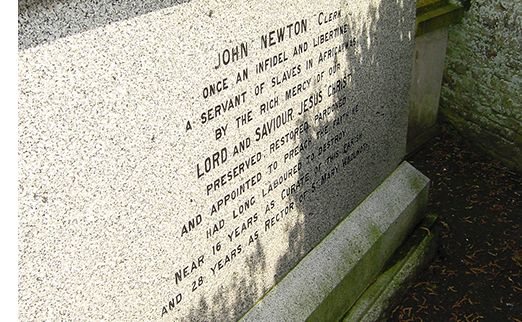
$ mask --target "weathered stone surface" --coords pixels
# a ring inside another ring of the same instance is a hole
[[[426,268],[435,255],[437,247],[438,236],[436,231],[430,231],[438,215],[430,214],[423,221],[408,240],[399,248],[386,265],[385,269],[372,284],[368,287],[346,315],[342,319],[343,322],[350,322],[354,321],[367,322],[379,321],[389,317],[389,313],[394,307],[394,303],[401,298],[414,281],[416,276]]]
[[[417,9],[416,22],[417,26],[416,31],[416,35],[419,36],[441,29],[447,28],[449,26],[458,22],[464,13],[464,6],[458,2],[447,0],[435,0],[433,1],[429,0],[427,1],[421,1],[417,3]]]
[[[316,247],[273,289],[254,307],[249,311],[242,321],[303,321],[307,319],[311,321],[338,321],[355,302],[368,285],[372,283],[383,267],[386,261],[402,242],[423,215],[422,211],[426,204],[428,195],[429,179],[423,175],[408,163],[404,162]]]
[[[234,320],[242,315],[397,167],[405,152],[407,102],[414,28],[414,5],[412,1],[300,1],[268,1],[194,1],[174,6],[172,2],[123,2],[26,1],[20,13],[19,58],[19,303],[21,320]]]
[[[433,133],[437,123],[439,102],[447,43],[447,28],[442,28],[416,37],[415,51],[412,70],[412,82],[410,90],[410,96],[407,149],[408,153],[427,141]]]
[[[492,1],[478,0],[472,2],[472,6],[461,24],[450,29],[446,68],[441,97],[441,112],[461,133],[469,138],[476,144],[492,155],[502,160],[512,168],[522,171],[522,102],[520,91],[522,80],[520,73],[522,69],[522,61],[520,60],[522,28],[520,17],[522,13],[522,5],[520,1],[512,0]]]
[[[407,153],[411,153],[425,143],[438,132],[437,122],[439,102],[446,54],[448,31],[448,26],[457,23],[462,16],[464,9],[463,5],[446,0],[427,0],[417,1],[416,20],[416,41],[412,72],[412,84],[410,90],[410,107],[408,126]]]

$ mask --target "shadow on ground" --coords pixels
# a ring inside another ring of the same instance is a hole
[[[392,312],[388,321],[522,321],[522,176],[511,171],[473,146],[445,123],[441,134],[429,142],[409,160],[413,165],[432,180],[428,209],[439,214],[439,223],[442,234],[438,255],[426,271],[414,282],[401,302]]]

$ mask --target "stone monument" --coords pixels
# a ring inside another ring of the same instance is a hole
[[[330,283],[318,292],[316,275],[338,268],[336,250],[347,252],[345,272],[364,260],[378,258],[369,271],[378,270],[391,251],[378,252],[374,244],[397,245],[405,233],[381,239],[392,226],[411,227],[418,221],[414,215],[402,216],[403,211],[414,214],[418,199],[425,198],[427,181],[407,164],[399,165],[405,153],[408,97],[414,34],[415,5],[413,1],[358,0],[354,1],[166,1],[24,1],[19,4],[19,307],[21,320],[209,320],[216,321],[269,319],[268,306],[278,321],[299,319],[321,314],[321,305],[346,274],[327,276]],[[310,296],[297,292],[307,286],[315,288]]]

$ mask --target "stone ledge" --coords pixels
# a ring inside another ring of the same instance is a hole
[[[447,27],[452,24],[457,23],[462,17],[465,10],[462,5],[449,3],[446,1],[434,1],[426,0],[417,2],[416,34],[417,37],[421,35],[438,29]]]
[[[448,4],[448,0],[417,0],[416,7],[418,15],[419,14],[433,9]]]
[[[408,163],[404,162],[378,187],[291,271],[254,306],[245,315],[241,321],[329,321],[340,320],[344,315],[381,271],[388,259],[402,243],[411,231],[422,218],[422,211],[426,204],[430,180]]]
[[[431,230],[437,217],[435,214],[430,214],[426,218],[419,226],[408,240],[397,252],[393,257],[388,266],[372,285],[368,288],[353,306],[343,319],[342,322],[363,321],[375,321],[381,318],[395,305],[394,301],[399,298],[408,287],[414,277],[427,266],[435,254],[436,250],[438,235]]]

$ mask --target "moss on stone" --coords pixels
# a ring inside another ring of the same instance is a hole
[[[427,216],[408,240],[396,253],[390,260],[386,267],[373,284],[369,286],[348,312],[342,319],[343,322],[362,321],[373,321],[386,311],[395,296],[405,289],[408,281],[416,273],[432,258],[435,251],[435,234],[432,234],[430,230],[434,223],[437,217],[434,213]],[[430,234],[425,234],[427,230]]]
[[[392,254],[402,243],[418,220],[419,213],[426,203],[427,195],[427,188],[424,183],[419,189],[425,189],[419,194],[419,198],[409,205],[405,211],[409,215],[403,215],[384,232],[372,224],[368,225],[368,230],[375,241],[372,246],[359,260],[353,268],[342,280],[317,309],[308,317],[307,321],[338,321],[353,306],[369,284],[373,283],[386,264]],[[343,254],[343,260],[348,261],[352,261],[354,257],[350,250]],[[416,185],[422,182],[413,180],[410,184]]]
[[[466,14],[461,25],[450,28],[446,67],[441,95],[441,112],[449,122],[465,136],[491,155],[503,161],[508,166],[522,173],[522,100],[519,92],[522,85],[520,53],[522,49],[519,39],[522,32],[522,23],[519,18],[522,14],[522,2],[515,0],[477,0],[472,3],[470,11]]]
[[[438,2],[443,5],[434,6],[430,6],[427,10],[418,10],[416,22],[417,26],[416,31],[416,35],[419,36],[425,33],[441,28],[446,27],[459,21],[464,13],[464,9],[461,5],[453,4],[445,4]]]

